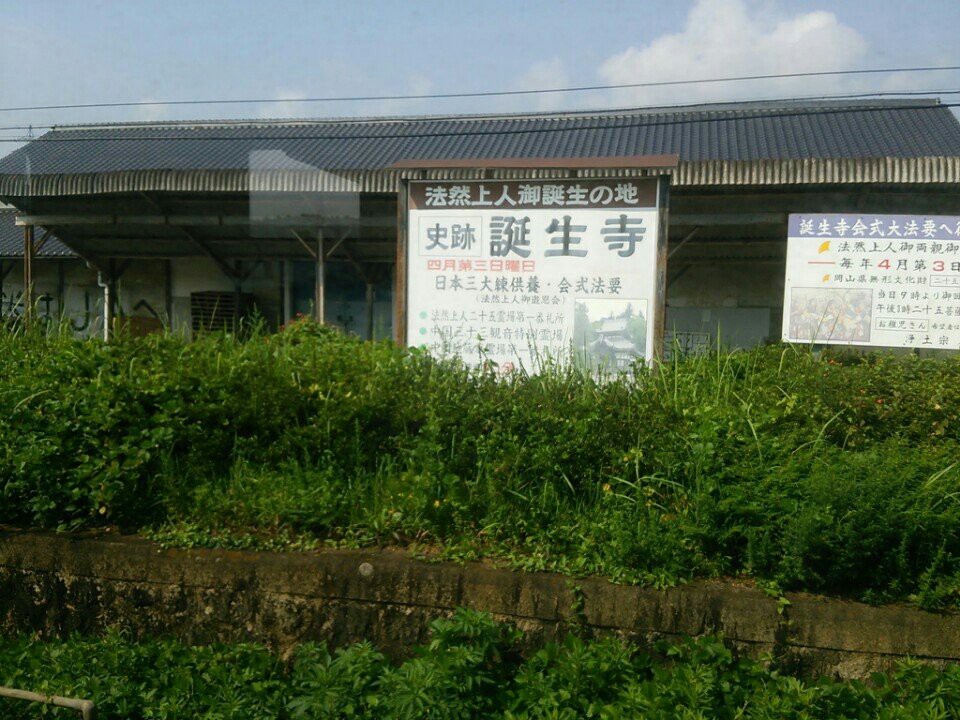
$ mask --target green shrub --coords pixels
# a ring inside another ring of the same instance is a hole
[[[120,339],[108,345],[57,334],[0,332],[0,415],[0,523],[67,528],[111,525],[149,533],[168,542],[246,547],[314,546],[323,542],[433,545],[446,557],[499,557],[521,568],[604,574],[624,582],[667,584],[698,576],[745,573],[790,588],[845,594],[873,601],[910,597],[928,609],[956,605],[960,596],[960,359],[846,355],[782,346],[677,359],[657,368],[601,381],[575,368],[552,367],[538,376],[499,376],[386,343],[366,343],[304,321],[272,336],[253,328],[241,338],[210,334],[188,343],[170,335]]]
[[[717,637],[658,644],[651,654],[614,637],[590,641],[571,636],[547,645],[524,660],[518,652],[521,635],[481,614],[459,610],[451,619],[434,622],[431,641],[403,663],[393,664],[366,642],[331,652],[322,645],[303,644],[286,664],[255,645],[192,647],[168,640],[126,641],[114,634],[102,639],[77,637],[44,641],[33,638],[0,638],[0,684],[46,693],[93,699],[102,720],[207,718],[221,720],[361,720],[442,718],[528,720],[598,718],[718,719],[843,718],[886,720],[894,718],[960,718],[960,668],[954,665],[941,670],[906,661],[891,675],[876,675],[869,684],[794,677],[735,654]],[[76,716],[42,705],[0,700],[0,715],[11,720]]]

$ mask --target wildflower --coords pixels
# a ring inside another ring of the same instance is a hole
[[[612,487],[611,487],[610,483],[604,483],[602,487],[602,490],[606,493],[608,493],[612,491]]]

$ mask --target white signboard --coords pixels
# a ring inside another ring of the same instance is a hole
[[[783,340],[795,342],[890,347],[960,349],[960,216],[812,214],[790,216],[789,221],[783,326]]]
[[[567,362],[571,357],[592,367],[624,369],[638,358],[651,358],[654,351],[659,221],[657,179],[642,178],[626,180],[584,180],[445,182],[410,183],[407,273],[407,338],[410,345],[426,347],[437,354],[456,354],[471,366],[491,362],[502,371],[522,368],[536,373],[546,358]]]

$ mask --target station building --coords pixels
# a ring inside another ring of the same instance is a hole
[[[642,176],[666,171],[670,176],[666,313],[667,335],[690,347],[716,341],[742,348],[780,339],[788,215],[792,213],[922,213],[960,216],[960,124],[950,109],[935,100],[765,102],[593,112],[285,121],[186,122],[57,127],[0,160],[0,315],[22,314],[25,276],[31,278],[34,313],[70,323],[77,333],[98,334],[117,317],[139,332],[166,325],[183,332],[226,327],[256,315],[274,329],[299,314],[322,314],[323,320],[368,339],[394,336],[397,281],[398,195],[403,180]],[[672,168],[618,167],[618,158],[673,157]],[[541,162],[569,159],[569,171]],[[519,167],[503,170],[503,159]]]

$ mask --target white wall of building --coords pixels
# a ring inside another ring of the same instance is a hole
[[[682,260],[668,265],[668,278],[677,272],[682,272],[677,279],[668,285],[667,296],[666,331],[707,335],[703,340],[713,344],[719,339],[722,344],[734,347],[747,347],[779,340],[783,298],[784,268],[780,262],[756,261],[731,262],[726,260],[718,263],[697,262],[684,269]]]
[[[157,260],[130,261],[117,282],[116,315],[120,317],[157,318],[173,330],[191,334],[191,293],[212,291],[233,294],[236,285],[209,258],[183,258],[169,261]],[[96,272],[77,259],[51,260],[39,259],[34,262],[34,297],[37,316],[53,323],[63,320],[80,335],[101,337],[104,289],[98,284]],[[274,330],[298,312],[312,313],[312,298],[300,308],[291,303],[292,262],[266,261],[261,263],[244,262],[239,269],[250,274],[239,284],[240,293],[251,297],[267,327]],[[362,336],[366,334],[366,308],[364,287],[343,293],[343,282],[329,282],[325,314],[327,322]],[[22,315],[23,265],[17,261],[0,284],[0,318]],[[380,286],[375,297],[374,312],[375,338],[392,337],[392,292]],[[328,263],[327,279],[340,281],[340,274],[349,275],[348,282],[357,283],[353,269],[345,263]]]
[[[777,262],[692,263],[667,289],[667,332],[698,333],[711,343],[719,339],[729,346],[746,347],[778,339],[783,295],[783,268]],[[131,262],[117,283],[119,315],[146,318],[156,315],[175,330],[190,334],[190,293],[206,291],[234,292],[234,285],[209,258],[184,258],[170,261],[148,260]],[[62,316],[79,335],[102,336],[103,290],[97,283],[97,273],[77,259],[57,260],[35,260],[35,291],[37,314],[55,323]],[[311,313],[312,302],[291,303],[292,262],[268,261],[256,265],[240,286],[241,292],[251,296],[268,327],[274,329],[298,312]],[[327,264],[326,321],[362,337],[366,335],[366,305],[363,288],[349,264],[337,262]],[[393,296],[389,283],[378,283],[374,306],[374,337],[380,339],[392,336]],[[21,315],[22,263],[17,263],[0,285],[0,316]],[[681,269],[679,261],[670,266],[668,276]],[[284,317],[284,282],[289,305]]]
[[[190,294],[198,292],[234,292],[237,284],[222,272],[210,258],[179,258],[171,261],[171,283],[173,327],[190,330]],[[271,329],[276,329],[283,321],[283,273],[281,261],[266,261],[259,263],[245,261],[240,266],[240,271],[250,275],[239,284],[240,293],[252,296],[262,318]]]

